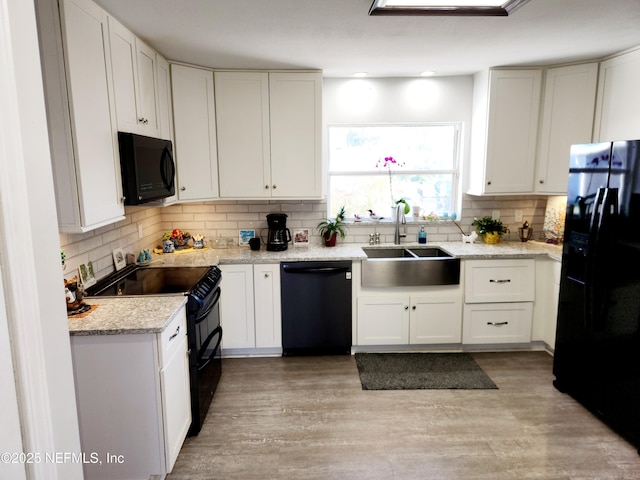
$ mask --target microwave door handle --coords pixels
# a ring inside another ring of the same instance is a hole
[[[166,185],[168,190],[170,190],[173,188],[175,175],[175,164],[171,153],[166,146],[163,151],[160,169],[161,176],[164,184]],[[171,168],[171,172],[167,178],[166,172],[167,160]]]

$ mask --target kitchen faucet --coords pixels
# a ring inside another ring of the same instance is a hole
[[[406,220],[404,212],[404,203],[399,203],[396,207],[396,218],[395,227],[394,244],[399,245],[401,240],[401,238],[405,238],[407,236],[406,231]],[[404,233],[400,233],[400,224],[402,224]]]

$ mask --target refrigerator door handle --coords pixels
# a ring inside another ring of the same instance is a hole
[[[589,227],[590,237],[597,233],[597,229],[600,223],[602,214],[604,200],[606,188],[600,187],[597,191],[596,196],[594,200],[593,207],[591,214],[590,225]]]

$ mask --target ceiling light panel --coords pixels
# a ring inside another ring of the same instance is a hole
[[[440,15],[455,16],[506,16],[512,13],[518,8],[525,4],[530,0],[413,0],[374,0],[368,15],[402,15],[406,16],[417,15],[427,15],[436,16]]]

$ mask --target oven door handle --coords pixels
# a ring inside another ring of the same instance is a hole
[[[207,302],[207,306],[206,310],[198,313],[198,316],[195,321],[196,325],[200,323],[206,319],[209,314],[215,307],[219,301],[221,294],[221,289],[219,286],[214,292],[212,296],[212,301]]]
[[[222,338],[222,327],[218,326],[209,336],[206,341],[202,349],[203,352],[207,350],[207,347],[215,335],[219,333],[218,339],[215,347],[212,351],[211,355],[205,358],[203,357],[198,361],[197,370],[199,371],[203,370],[211,361],[214,358],[217,351],[220,346]],[[200,363],[203,359],[204,363]]]

